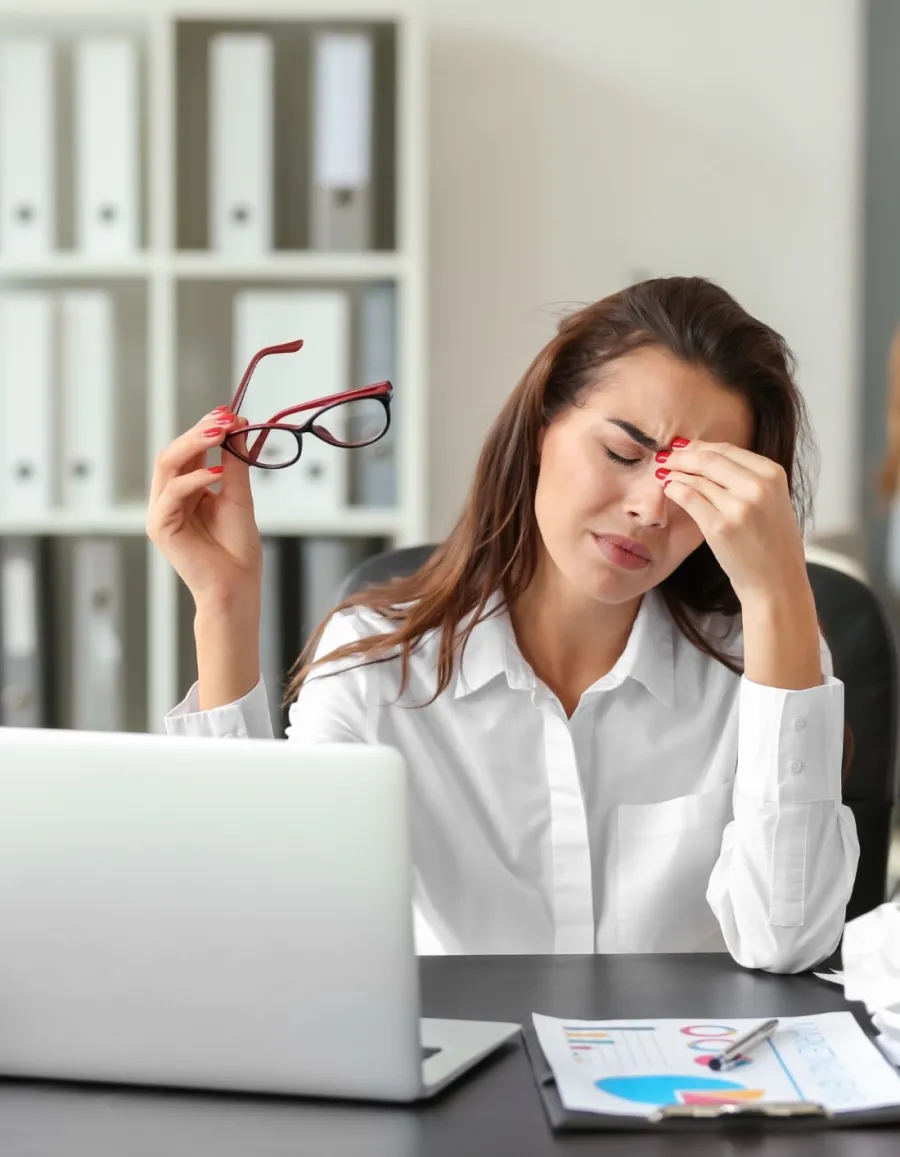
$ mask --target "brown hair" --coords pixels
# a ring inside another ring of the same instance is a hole
[[[894,333],[890,346],[887,362],[886,428],[887,434],[885,455],[877,477],[878,490],[884,497],[891,499],[900,492],[900,326]]]
[[[810,446],[805,408],[793,378],[793,358],[782,336],[751,316],[724,290],[705,279],[675,277],[641,282],[564,317],[556,334],[536,356],[490,427],[462,513],[448,537],[416,573],[362,589],[340,602],[332,613],[356,606],[371,608],[389,621],[393,629],[349,643],[314,661],[325,624],[320,624],[294,665],[285,700],[294,699],[307,675],[319,663],[357,658],[367,663],[401,658],[401,692],[408,684],[410,654],[428,631],[440,631],[435,698],[449,686],[456,660],[494,592],[502,591],[501,608],[512,606],[531,581],[539,555],[539,534],[534,508],[538,470],[537,433],[593,386],[605,365],[641,347],[663,347],[687,364],[703,367],[726,388],[744,397],[753,417],[752,449],[784,467],[801,529],[809,511],[810,492],[808,472],[798,460],[798,447]],[[659,587],[677,627],[700,649],[739,673],[735,659],[717,648],[698,628],[691,613],[737,614],[740,604],[727,577],[705,541]]]

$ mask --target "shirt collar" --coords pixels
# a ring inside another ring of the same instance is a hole
[[[630,677],[638,681],[666,706],[674,706],[676,701],[674,623],[660,594],[654,590],[644,596],[624,651],[612,669],[587,689],[587,693],[611,690]],[[455,697],[460,698],[472,693],[503,673],[512,689],[535,689],[537,684],[533,671],[520,652],[503,597],[497,592],[487,603],[481,619],[473,628],[464,648],[454,691]],[[473,611],[460,625],[463,630],[475,615]]]

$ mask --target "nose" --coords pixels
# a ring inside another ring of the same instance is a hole
[[[650,471],[645,476],[635,479],[626,496],[626,510],[629,520],[642,526],[654,528],[666,528],[668,521],[668,502],[662,485],[655,477],[654,471]]]

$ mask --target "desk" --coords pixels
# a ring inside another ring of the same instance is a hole
[[[773,1131],[724,1134],[714,1125],[707,1135],[598,1134],[553,1136],[547,1124],[521,1040],[517,1040],[428,1104],[411,1109],[274,1098],[0,1081],[0,1151],[4,1157],[162,1157],[300,1157],[420,1157],[527,1157],[562,1152],[646,1157],[744,1152],[755,1157],[895,1157],[900,1149],[900,1128],[788,1134]],[[727,956],[666,956],[424,958],[421,963],[424,1014],[526,1022],[533,1010],[569,1017],[757,1016],[802,1014],[848,1008],[839,989],[811,976],[780,977],[740,970]]]

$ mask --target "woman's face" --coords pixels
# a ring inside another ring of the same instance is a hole
[[[536,517],[549,562],[581,594],[610,604],[632,600],[662,582],[703,540],[696,523],[675,503],[667,498],[655,471],[661,467],[654,457],[657,450],[671,447],[673,438],[731,443],[749,450],[752,427],[750,411],[740,396],[722,387],[703,369],[687,365],[667,351],[651,347],[627,355],[605,366],[600,385],[586,393],[583,403],[568,408],[543,430],[539,441],[540,466],[535,501]]]

